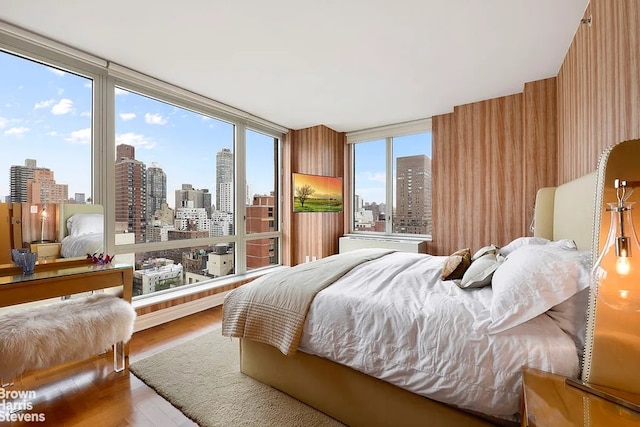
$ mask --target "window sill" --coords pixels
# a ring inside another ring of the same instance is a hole
[[[247,280],[251,280],[266,274],[286,268],[285,266],[280,265],[272,267],[249,272],[242,275],[235,275],[227,278],[181,287],[169,292],[163,292],[158,295],[150,294],[134,298],[132,302],[133,307],[137,309],[171,301],[214,289]]]

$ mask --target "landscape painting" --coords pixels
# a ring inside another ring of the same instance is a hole
[[[293,197],[294,195],[293,208],[293,212],[342,212],[343,208],[343,179],[340,177],[334,177],[304,174],[298,173],[293,173]]]

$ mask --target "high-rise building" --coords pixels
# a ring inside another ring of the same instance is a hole
[[[27,203],[65,203],[68,199],[68,184],[57,184],[54,178],[54,172],[46,168],[35,168],[33,171],[33,178],[28,180],[27,181]]]
[[[152,165],[147,168],[146,175],[147,179],[146,183],[147,203],[146,208],[147,212],[147,222],[148,226],[152,224],[156,211],[161,209],[162,204],[166,204],[167,198],[167,194],[166,173],[156,163],[152,163]]]
[[[85,193],[75,193],[74,195],[74,199],[75,203],[80,204],[86,204]]]
[[[226,212],[233,212],[233,204],[231,204],[231,210],[221,209],[222,200],[225,200],[227,204],[229,200],[233,200],[233,180],[234,176],[233,169],[233,154],[230,149],[225,148],[216,153],[216,210]],[[228,184],[232,184],[223,186],[223,184]]]
[[[25,166],[14,165],[10,167],[10,191],[9,202],[16,202],[39,203],[63,203],[67,201],[68,197],[68,184],[56,184],[54,177],[54,172],[47,168],[38,168],[36,159],[25,159]]]
[[[211,195],[208,189],[194,189],[191,184],[182,184],[181,189],[175,191],[175,208],[176,210],[183,207],[204,208],[209,218],[212,212]]]
[[[415,155],[414,156],[398,157],[396,161],[396,188],[395,213],[392,219],[394,233],[422,234],[431,234],[432,229],[431,206],[431,161],[426,155]]]
[[[115,182],[116,201],[115,205],[116,221],[126,223],[128,232],[135,233],[135,243],[141,243],[146,242],[146,231],[147,215],[146,211],[147,199],[146,190],[147,186],[146,181],[146,167],[144,163],[135,159],[135,148],[129,145],[121,144],[116,147]]]
[[[256,195],[253,199],[253,204],[246,207],[246,214],[247,220],[246,224],[248,234],[267,232],[276,230],[276,222],[275,199],[274,195]],[[277,248],[276,239],[267,238],[263,239],[251,240],[247,242],[247,269],[253,269],[268,266],[277,263]]]

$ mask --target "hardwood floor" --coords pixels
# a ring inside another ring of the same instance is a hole
[[[23,375],[22,379],[4,389],[4,396],[0,395],[0,417],[10,405],[23,400],[7,398],[11,391],[27,391],[31,393],[26,400],[27,409],[14,415],[44,417],[44,422],[13,421],[9,422],[0,418],[0,426],[21,426],[32,425],[105,427],[114,426],[179,426],[184,427],[197,425],[133,375],[127,369],[119,373],[113,372],[113,353],[109,352],[104,355],[85,361]],[[130,342],[129,362],[131,363],[195,337],[221,327],[222,307],[217,307],[169,323],[135,333]]]

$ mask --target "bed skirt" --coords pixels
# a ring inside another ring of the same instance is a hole
[[[240,368],[242,373],[282,391],[338,420],[350,426],[439,426],[454,427],[491,426],[499,425],[514,426],[518,424],[470,413],[420,396],[347,367],[319,357],[298,352],[288,357],[272,346],[245,339],[240,339]]]

